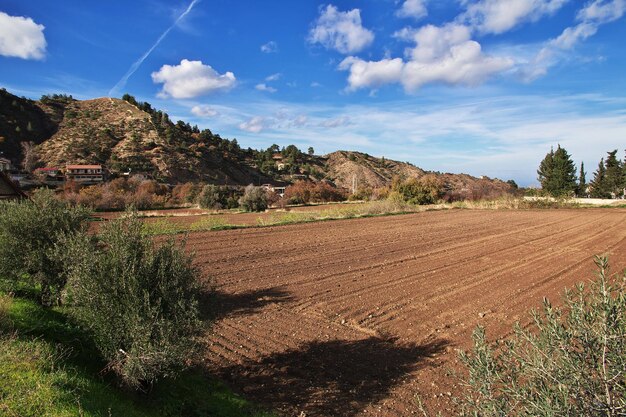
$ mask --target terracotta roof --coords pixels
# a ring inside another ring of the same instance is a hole
[[[67,165],[66,168],[69,169],[102,169],[102,165]]]

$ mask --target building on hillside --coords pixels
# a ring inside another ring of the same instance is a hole
[[[67,165],[65,171],[65,177],[67,181],[72,180],[77,183],[90,184],[94,184],[103,182],[104,176],[103,167],[100,165]]]
[[[260,186],[262,187],[269,191],[274,192],[280,196],[281,198],[284,196],[286,187],[284,186],[275,185],[269,184],[264,184]]]
[[[2,157],[0,157],[0,172],[7,172],[11,170],[11,162],[9,159]]]
[[[60,168],[52,167],[47,168],[38,168],[33,171],[34,176],[39,179],[45,182],[61,182],[65,180],[65,178]]]
[[[27,198],[26,194],[22,191],[18,185],[9,178],[5,172],[0,171],[0,200],[15,199],[20,199]]]

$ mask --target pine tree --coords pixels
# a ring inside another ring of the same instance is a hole
[[[584,170],[584,162],[581,162],[579,177],[578,186],[578,196],[586,196],[587,194],[586,190],[587,186],[586,181],[586,173]]]
[[[606,186],[606,170],[604,162],[604,159],[601,159],[597,170],[594,174],[594,178],[590,184],[591,190],[591,196],[595,198],[606,198],[611,197],[609,193]]]
[[[554,157],[554,150],[552,149],[545,157],[541,162],[538,170],[537,171],[539,181],[543,190],[548,190],[551,186],[553,179]]]
[[[559,145],[556,151],[552,150],[542,161],[538,170],[538,178],[544,191],[553,196],[561,196],[571,194],[577,189],[576,172],[577,171],[573,161],[567,151]]]
[[[577,186],[576,169],[575,165],[567,151],[559,145],[554,154],[554,169],[553,173],[554,181],[554,187],[552,191],[552,195],[566,195],[574,193]]]
[[[621,196],[622,192],[623,178],[622,179],[623,172],[622,167],[620,162],[616,156],[618,151],[617,149],[611,152],[608,152],[608,156],[605,163],[606,171],[606,191],[610,194],[616,196]]]

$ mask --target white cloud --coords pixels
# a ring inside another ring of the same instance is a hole
[[[31,59],[40,60],[45,57],[47,43],[43,32],[45,26],[35,23],[30,17],[12,16],[0,11],[0,55],[10,57],[15,57],[25,59]]]
[[[274,53],[278,52],[278,44],[274,41],[270,41],[265,44],[261,45],[260,50],[265,53]]]
[[[415,47],[408,50],[406,62],[399,58],[376,61],[366,61],[353,57],[348,57],[340,64],[339,69],[349,71],[348,83],[350,91],[362,88],[373,88],[386,84],[397,82],[401,83],[407,91],[412,92],[429,83],[444,83],[454,85],[477,85],[494,75],[510,69],[514,64],[512,58],[489,56],[483,53],[479,43],[470,39],[470,29],[464,26],[455,24],[449,24],[442,27],[427,25],[414,32]]]
[[[322,87],[322,84],[318,82],[312,82],[310,85],[310,87],[314,88],[318,88]]]
[[[330,128],[334,128],[347,126],[351,124],[351,119],[347,116],[341,116],[339,117],[333,118],[325,120],[319,123],[320,128],[321,127]]]
[[[255,86],[255,89],[259,91],[262,91],[272,93],[274,93],[278,90],[274,88],[265,84],[266,83],[260,83]]]
[[[426,6],[426,0],[404,0],[402,5],[400,9],[395,14],[400,17],[409,18],[420,19],[428,15],[428,12]]]
[[[578,20],[585,22],[593,22],[597,24],[604,24],[621,18],[626,12],[626,0],[596,0],[589,3],[582,9],[578,12]]]
[[[626,12],[626,0],[593,0],[588,3],[578,12],[577,16],[578,24],[567,28],[557,37],[547,41],[539,51],[531,60],[520,67],[519,72],[520,76],[526,81],[532,81],[547,74],[549,68],[557,64],[567,53],[581,42],[596,34],[601,25],[620,19]]]
[[[392,37],[405,41],[412,41],[414,38],[418,30],[414,28],[410,27],[405,27],[399,30],[398,30],[392,34]]]
[[[352,56],[344,59],[340,64],[338,68],[341,70],[348,70],[349,74],[348,78],[349,90],[356,90],[362,88],[376,88],[386,84],[397,82],[401,80],[403,75],[404,65],[403,60],[399,58],[391,59],[385,59],[378,61],[366,61]]]
[[[211,107],[206,105],[197,105],[193,107],[192,106],[191,113],[195,115],[195,116],[208,118],[209,117],[214,117],[218,115],[218,111]]]
[[[487,33],[500,34],[512,29],[520,24],[529,21],[536,21],[545,16],[553,14],[570,0],[482,0],[472,3],[468,0],[463,0],[463,3],[467,5],[467,11],[458,18],[462,21],[466,22],[472,27],[482,33]]]
[[[168,98],[170,97],[180,99],[190,98],[213,93],[219,91],[225,91],[234,87],[236,83],[236,78],[232,72],[227,72],[224,74],[219,74],[210,65],[205,65],[200,61],[190,61],[184,58],[179,65],[163,65],[160,70],[151,74],[153,82],[163,84],[162,91],[157,95],[162,98]]]
[[[277,73],[270,75],[265,78],[265,81],[269,82],[276,81],[280,79],[282,75],[281,73]]]
[[[259,116],[255,116],[249,120],[238,125],[240,129],[252,133],[258,133],[262,131],[265,127],[265,119]]]
[[[362,50],[373,42],[374,38],[374,33],[363,27],[359,9],[355,9],[346,12],[342,12],[332,5],[328,5],[326,8],[322,9],[314,27],[310,31],[308,41],[311,43],[318,43],[329,49],[333,49],[344,54],[350,54],[358,52]]]

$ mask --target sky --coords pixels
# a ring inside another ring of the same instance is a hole
[[[36,99],[43,94],[64,93],[82,99],[129,94],[169,113],[173,120],[180,119],[231,139],[236,138],[242,147],[265,148],[274,143],[283,146],[291,144],[323,154],[339,150],[354,150],[411,163],[427,170],[485,175],[529,186],[537,185],[536,167],[553,145],[565,147],[578,165],[584,161],[588,179],[609,150],[626,148],[626,0],[336,0],[328,3],[315,0],[106,0],[0,0],[0,85],[15,94]]]

